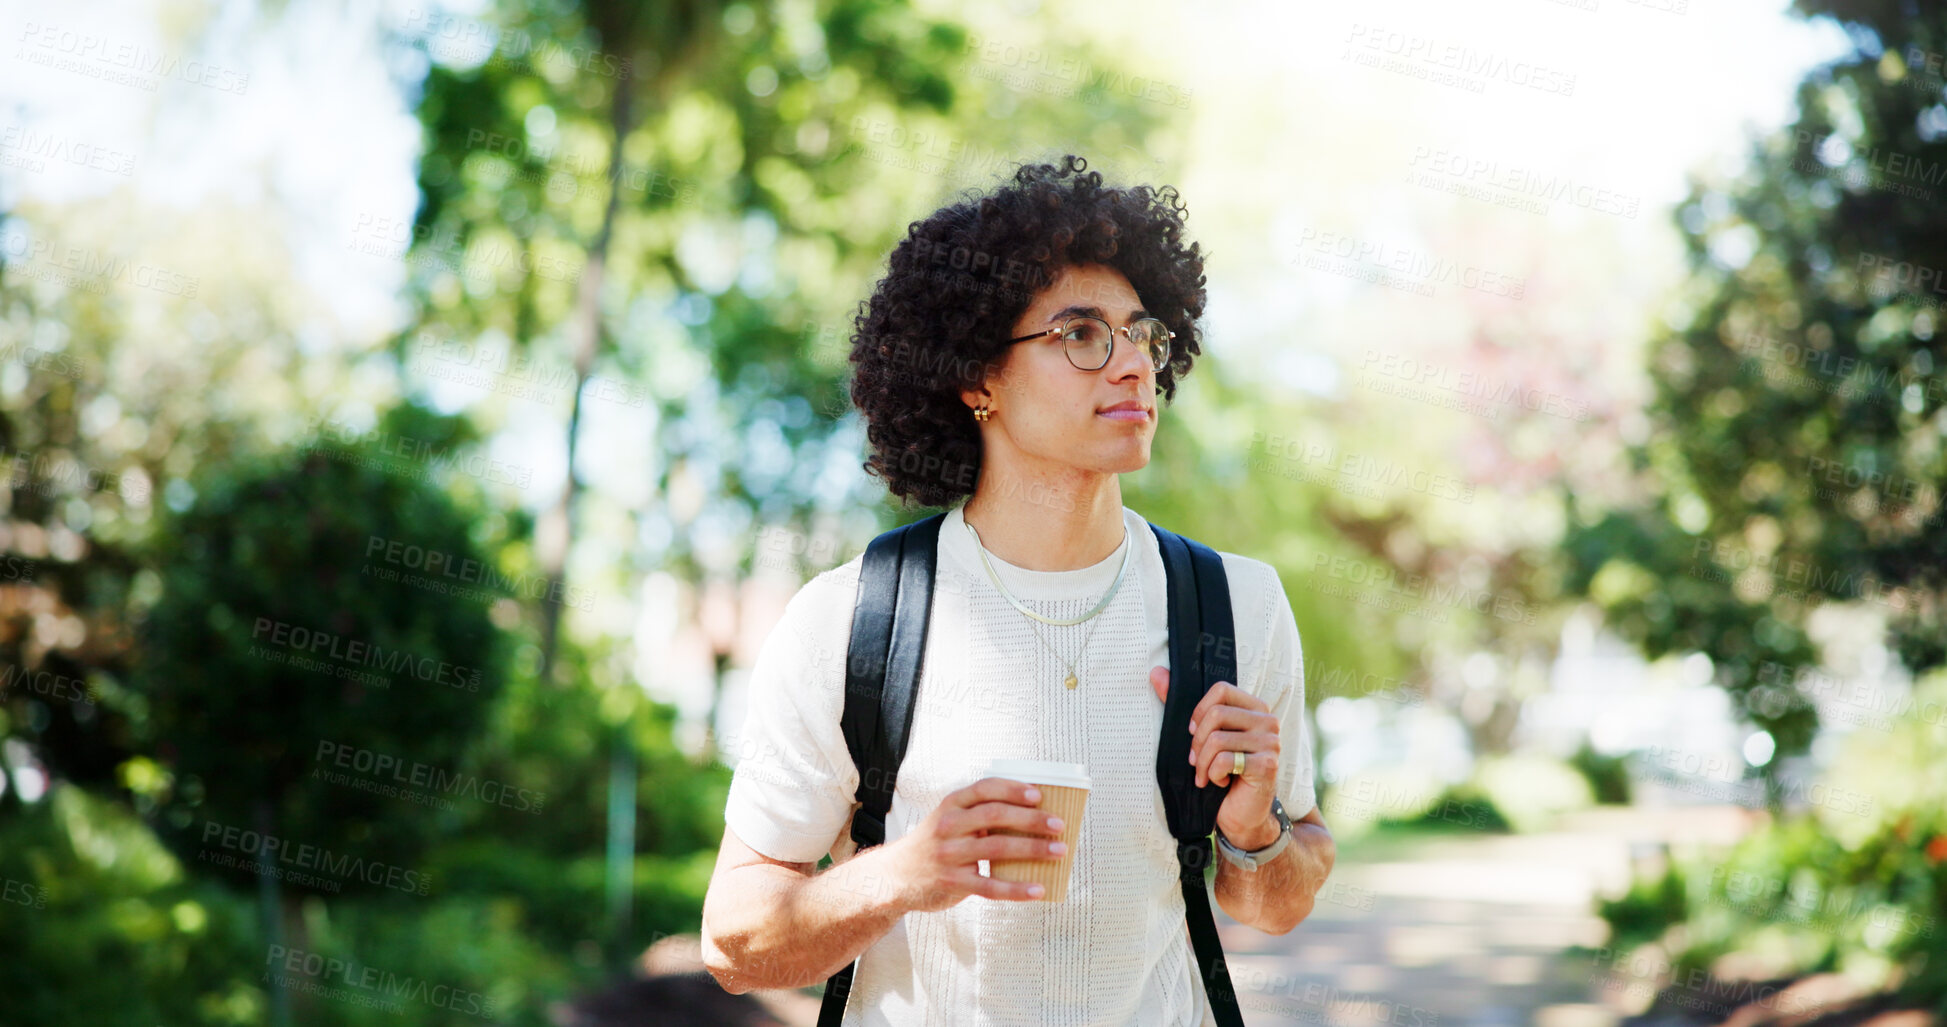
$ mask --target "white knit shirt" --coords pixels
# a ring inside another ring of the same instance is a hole
[[[974,1027],[1213,1027],[1188,934],[1175,854],[1155,769],[1163,706],[1147,680],[1151,667],[1169,665],[1165,573],[1156,539],[1142,517],[1124,507],[1124,520],[1135,547],[1122,587],[1105,611],[1083,625],[1053,626],[1029,621],[993,588],[958,507],[942,523],[929,631],[907,753],[898,771],[885,836],[888,843],[908,833],[950,793],[973,783],[989,758],[1015,758],[1083,763],[1092,780],[1065,902],[968,899],[943,911],[906,913],[858,961],[844,1027],[955,1025]],[[746,728],[724,746],[737,763],[725,810],[726,827],[757,852],[787,862],[842,861],[854,853],[849,828],[858,781],[841,729],[845,660],[862,556],[817,576],[797,593],[762,648],[750,679]],[[1231,592],[1241,684],[1280,717],[1279,795],[1293,820],[1315,807],[1311,749],[1305,723],[1301,649],[1293,613],[1274,569],[1262,561],[1221,553]],[[1092,568],[1036,573],[988,556],[1008,590],[1045,617],[1070,618],[1086,612],[1112,583],[1123,555],[1120,548]],[[1067,662],[1075,660],[1079,688],[1065,689]]]

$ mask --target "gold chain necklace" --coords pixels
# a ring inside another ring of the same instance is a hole
[[[1033,621],[1059,626],[1071,626],[1097,617],[1109,604],[1118,591],[1127,569],[1133,546],[1129,544],[1129,533],[1125,522],[1124,556],[1115,579],[1103,597],[1091,610],[1079,617],[1071,619],[1057,619],[1044,616],[1029,609],[1008,591],[994,570],[975,529],[965,521],[963,516],[963,524],[974,539],[978,554],[990,580],[1000,594],[1018,611],[1030,619],[1030,627],[1038,643],[1068,669],[1063,684],[1069,690],[1075,690],[1079,683],[1076,671],[1077,664],[1099,622],[1091,624],[1082,641],[1077,661],[1068,661],[1047,644]]]
[[[990,579],[1000,593],[1018,611],[1031,619],[1055,626],[1072,626],[1093,618],[1106,608],[1117,592],[1124,579],[1133,547],[1129,544],[1128,529],[1125,522],[1125,535],[1123,543],[1123,558],[1115,579],[1100,601],[1084,615],[1070,619],[1057,619],[1044,616],[1029,609],[1006,589],[997,576],[980,541],[977,531],[963,517],[963,525],[973,537],[978,555]]]
[[[1082,641],[1076,662],[1068,661],[1052,648],[1042,637],[1037,626],[1030,620],[1030,627],[1039,643],[1053,656],[1067,667],[1067,673],[1063,683],[1068,690],[1075,690],[1079,685],[1076,669],[1081,655],[1085,653],[1089,638],[1100,621],[1091,624]]]

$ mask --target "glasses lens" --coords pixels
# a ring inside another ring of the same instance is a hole
[[[1170,343],[1169,330],[1161,321],[1149,318],[1139,320],[1130,326],[1130,337],[1148,357],[1153,369],[1160,370],[1166,365],[1170,354]]]
[[[1109,356],[1111,336],[1109,324],[1099,319],[1085,316],[1073,318],[1066,323],[1062,336],[1068,358],[1078,369],[1095,370],[1105,365]]]

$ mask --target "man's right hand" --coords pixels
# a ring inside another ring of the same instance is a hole
[[[911,911],[932,912],[950,908],[972,894],[996,900],[1032,901],[1041,898],[1041,886],[980,876],[979,860],[1061,859],[1063,850],[1050,849],[1060,845],[1061,827],[1050,827],[1051,814],[1035,808],[1040,792],[1032,785],[1004,778],[987,777],[948,795],[915,829],[887,846],[905,895],[904,905]],[[996,828],[1029,832],[1037,837],[990,834]]]

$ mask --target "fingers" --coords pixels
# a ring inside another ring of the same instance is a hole
[[[1214,751],[1198,767],[1198,784],[1200,788],[1205,781],[1214,781],[1221,786],[1229,785],[1236,758],[1232,752],[1245,752],[1245,767],[1241,777],[1261,776],[1267,773],[1275,773],[1278,756],[1276,751],[1250,750],[1239,747]]]
[[[1026,837],[1004,834],[991,834],[980,838],[963,838],[955,842],[955,863],[965,862],[971,864],[983,859],[988,861],[1058,859],[1068,851],[1065,843],[1043,837]]]
[[[1189,760],[1192,764],[1205,765],[1204,755],[1215,749],[1226,748],[1248,751],[1276,747],[1280,724],[1276,717],[1268,712],[1260,712],[1236,706],[1223,705],[1214,708],[1200,720],[1193,720]],[[1216,740],[1222,736],[1232,736],[1219,745]],[[1231,744],[1242,740],[1248,744]]]
[[[1150,683],[1159,700],[1166,703],[1170,677],[1170,672],[1166,667],[1158,666],[1152,668],[1149,677]]]
[[[998,900],[1021,901],[1043,900],[1046,891],[1041,885],[996,880],[979,875],[979,861],[1063,859],[1068,850],[1059,840],[1064,828],[1059,818],[1037,806],[1042,799],[1041,790],[1030,783],[989,776],[949,794],[910,839],[903,838],[897,843],[910,849],[913,887],[928,897],[916,907],[927,911],[949,908],[969,894]]]
[[[1030,901],[1040,899],[1046,890],[1041,885],[1018,882],[1011,882],[989,877],[981,877],[975,874],[969,883],[968,892],[990,899],[1005,901]]]
[[[1031,784],[1000,777],[986,777],[947,796],[946,802],[961,808],[969,808],[984,802],[1002,802],[1034,807],[1040,800],[1040,791]]]
[[[965,814],[967,826],[988,829],[1008,829],[1056,837],[1060,836],[1064,825],[1061,819],[1045,811],[1001,802],[991,802],[975,806]]]
[[[1007,794],[1019,783],[1000,779],[985,779],[963,790],[976,795],[983,790],[1001,791],[1003,797],[964,807],[943,810],[934,823],[934,834],[954,864],[971,864],[981,859],[1035,859],[1049,856],[1048,843],[1061,838],[1065,825],[1063,820],[1043,810],[1008,801]]]
[[[1191,723],[1193,731],[1211,710],[1225,706],[1234,706],[1254,711],[1268,713],[1270,708],[1264,701],[1229,682],[1216,682],[1203,696],[1192,712]]]
[[[1217,731],[1212,733],[1205,743],[1191,752],[1190,761],[1198,769],[1197,783],[1200,788],[1207,780],[1217,780],[1222,784],[1236,766],[1234,752],[1244,752],[1249,757],[1270,753],[1274,762],[1279,751],[1278,741],[1275,735],[1260,731]]]

